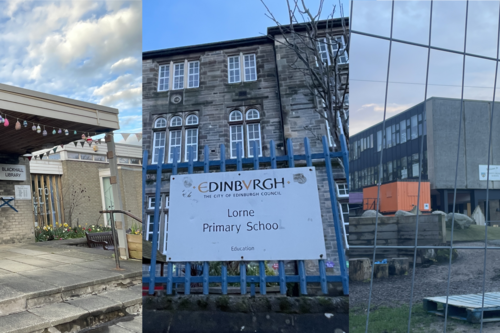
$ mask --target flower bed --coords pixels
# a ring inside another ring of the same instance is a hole
[[[109,227],[98,225],[90,225],[71,227],[67,223],[61,224],[57,222],[55,227],[50,226],[36,227],[35,230],[35,237],[37,242],[41,242],[55,240],[60,240],[76,238],[81,238],[85,237],[85,232],[93,233],[98,232],[111,231],[111,227]]]

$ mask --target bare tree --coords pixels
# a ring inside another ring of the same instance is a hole
[[[297,57],[289,66],[300,73],[305,77],[307,89],[317,106],[314,111],[318,113],[320,117],[328,121],[330,133],[336,147],[340,147],[340,135],[344,133],[348,145],[348,112],[345,108],[346,96],[348,90],[349,74],[347,62],[347,52],[349,44],[349,33],[343,11],[343,5],[339,3],[340,18],[334,19],[337,7],[333,6],[326,19],[321,19],[323,12],[324,0],[320,2],[317,12],[313,13],[307,6],[304,0],[287,0],[288,12],[288,22],[284,24],[280,23],[267,6],[264,0],[261,0],[267,11],[266,15],[275,23],[281,34],[279,37],[273,36],[267,36],[293,53]]]
[[[81,215],[80,207],[86,202],[90,202],[91,199],[87,192],[86,188],[81,184],[77,184],[73,181],[71,181],[66,188],[64,193],[65,203],[65,213],[67,213],[68,220],[69,224],[74,225],[73,221],[77,219],[79,215]]]

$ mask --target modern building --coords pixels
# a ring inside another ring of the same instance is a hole
[[[270,140],[274,140],[276,147],[276,156],[287,155],[286,139],[292,139],[295,154],[304,153],[304,138],[308,136],[314,153],[323,151],[321,137],[328,134],[328,124],[315,110],[322,108],[321,103],[310,95],[303,74],[291,68],[295,58],[291,51],[275,40],[281,38],[278,27],[270,27],[267,36],[152,51],[143,53],[143,148],[150,153],[149,163],[171,163],[173,159],[173,147],[181,147],[180,161],[188,161],[188,147],[195,147],[194,160],[203,159],[203,147],[208,145],[211,159],[218,159],[220,143],[226,146],[226,158],[236,158],[236,144],[241,143],[243,148],[242,157],[253,157],[252,144],[256,142],[259,156],[270,156]],[[329,199],[324,199],[321,203],[326,247],[329,260],[338,262],[332,213]],[[164,252],[167,239],[169,202],[169,175],[165,173],[162,179],[162,210],[160,230],[160,247]],[[145,227],[145,237],[151,239],[154,203],[154,174],[148,175],[146,194],[145,213],[149,222]],[[346,220],[348,195],[346,179],[341,162],[336,160],[334,167],[340,207],[344,209]],[[329,198],[325,168],[317,165],[317,176],[322,198]],[[339,35],[324,37],[337,39],[343,42],[341,21],[336,19],[335,26]],[[345,56],[340,60],[344,73],[348,72],[347,52],[345,48],[341,50]],[[343,91],[349,91],[345,75],[336,82]],[[243,165],[244,169],[253,169],[252,165]],[[345,105],[345,117],[348,113],[347,99]],[[160,154],[165,156],[164,161],[159,161]],[[331,150],[336,149],[331,141]]]
[[[50,149],[57,146],[65,145],[80,138],[82,134],[97,133],[111,133],[119,128],[118,110],[116,109],[33,91],[4,84],[0,84],[0,163],[0,230],[0,244],[34,242],[34,219],[32,199],[33,193],[29,160],[22,157],[42,149]],[[111,141],[113,136],[108,135]]]
[[[33,192],[33,208],[35,225],[55,225],[56,222],[67,223],[72,226],[90,224],[110,225],[108,214],[100,214],[99,210],[114,209],[114,200],[111,187],[111,173],[107,155],[108,149],[103,139],[89,145],[81,140],[61,146],[34,152],[30,163],[31,185]],[[142,210],[142,193],[136,189],[141,188],[142,178],[141,169],[142,155],[142,147],[138,145],[115,143],[116,153],[123,209],[139,217]],[[125,225],[128,230],[134,221],[125,216]]]
[[[387,119],[384,133],[382,128],[383,124],[379,123],[351,137],[350,172],[351,192],[362,192],[363,188],[377,184],[381,150],[384,148],[382,166],[382,184],[397,181],[418,181],[420,169],[419,165],[422,137],[423,136],[422,180],[430,181],[431,209],[452,212],[460,121],[461,100],[457,99],[431,97],[426,102],[426,111],[424,115],[424,101],[407,110]],[[461,123],[460,150],[458,164],[456,212],[471,215],[478,205],[485,214],[486,186],[486,167],[488,163],[488,147],[490,124],[492,120],[494,129],[500,125],[500,117],[491,118],[492,101],[463,100],[463,118]],[[493,131],[491,144],[489,210],[489,220],[500,221],[500,133]],[[495,109],[500,107],[499,102]]]

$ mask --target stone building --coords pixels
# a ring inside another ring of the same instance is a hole
[[[31,183],[33,191],[33,206],[35,225],[55,225],[55,222],[66,223],[72,226],[90,224],[111,225],[107,214],[101,215],[99,211],[105,209],[113,209],[114,203],[110,181],[110,172],[109,161],[107,157],[107,147],[102,140],[101,144],[84,145],[71,143],[62,147],[42,150],[32,153],[38,159],[32,158],[30,162]],[[116,143],[116,153],[123,209],[139,217],[142,209],[142,192],[136,190],[141,187],[142,180],[141,169],[142,146]],[[133,220],[125,216],[125,224],[127,229],[132,225]]]
[[[219,145],[225,144],[225,158],[236,158],[236,144],[240,142],[243,148],[242,157],[253,157],[251,145],[256,142],[260,156],[270,156],[270,140],[275,140],[277,157],[287,154],[286,139],[292,139],[295,154],[304,154],[303,137],[309,137],[314,154],[323,151],[320,138],[328,133],[327,124],[314,110],[320,107],[315,99],[308,95],[303,76],[291,69],[293,56],[275,40],[279,38],[280,30],[274,27],[268,29],[268,36],[251,38],[153,51],[143,52],[143,148],[149,152],[149,164],[159,163],[158,156],[165,155],[164,163],[171,163],[173,147],[181,147],[180,161],[187,161],[188,146],[195,147],[194,159],[203,160],[203,146],[208,145],[211,160],[219,158]],[[328,261],[338,266],[337,250],[324,163],[316,164],[326,247]],[[165,172],[162,177],[162,208],[159,240],[163,247],[167,239],[169,174]],[[150,223],[145,225],[145,237],[151,239],[152,215],[154,207],[155,174],[149,174],[146,189],[145,217]],[[334,172],[339,189],[341,208],[347,209],[348,193],[344,171],[340,161],[334,161]],[[344,60],[344,71],[348,71],[347,55]],[[334,22],[341,34],[340,19]],[[339,81],[344,89],[348,89],[347,84]],[[243,169],[254,169],[250,164]],[[336,150],[332,143],[330,150]]]
[[[84,133],[108,133],[119,128],[118,115],[118,110],[103,106],[37,92],[7,85],[0,83],[0,231],[0,244],[34,242],[34,221],[29,160],[22,157],[35,151],[67,144],[75,140]],[[51,134],[53,130],[57,130],[55,134]]]

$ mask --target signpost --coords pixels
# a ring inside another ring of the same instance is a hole
[[[492,181],[500,181],[500,165],[490,165],[489,170],[489,180]],[[483,181],[487,181],[487,177],[488,167],[487,165],[479,165],[479,180]]]
[[[172,175],[170,185],[170,213],[168,225],[168,246],[166,254],[169,261],[224,261],[243,260],[247,261],[260,260],[305,260],[324,259],[326,255],[315,168],[310,166],[302,168],[276,169],[198,174]]]

